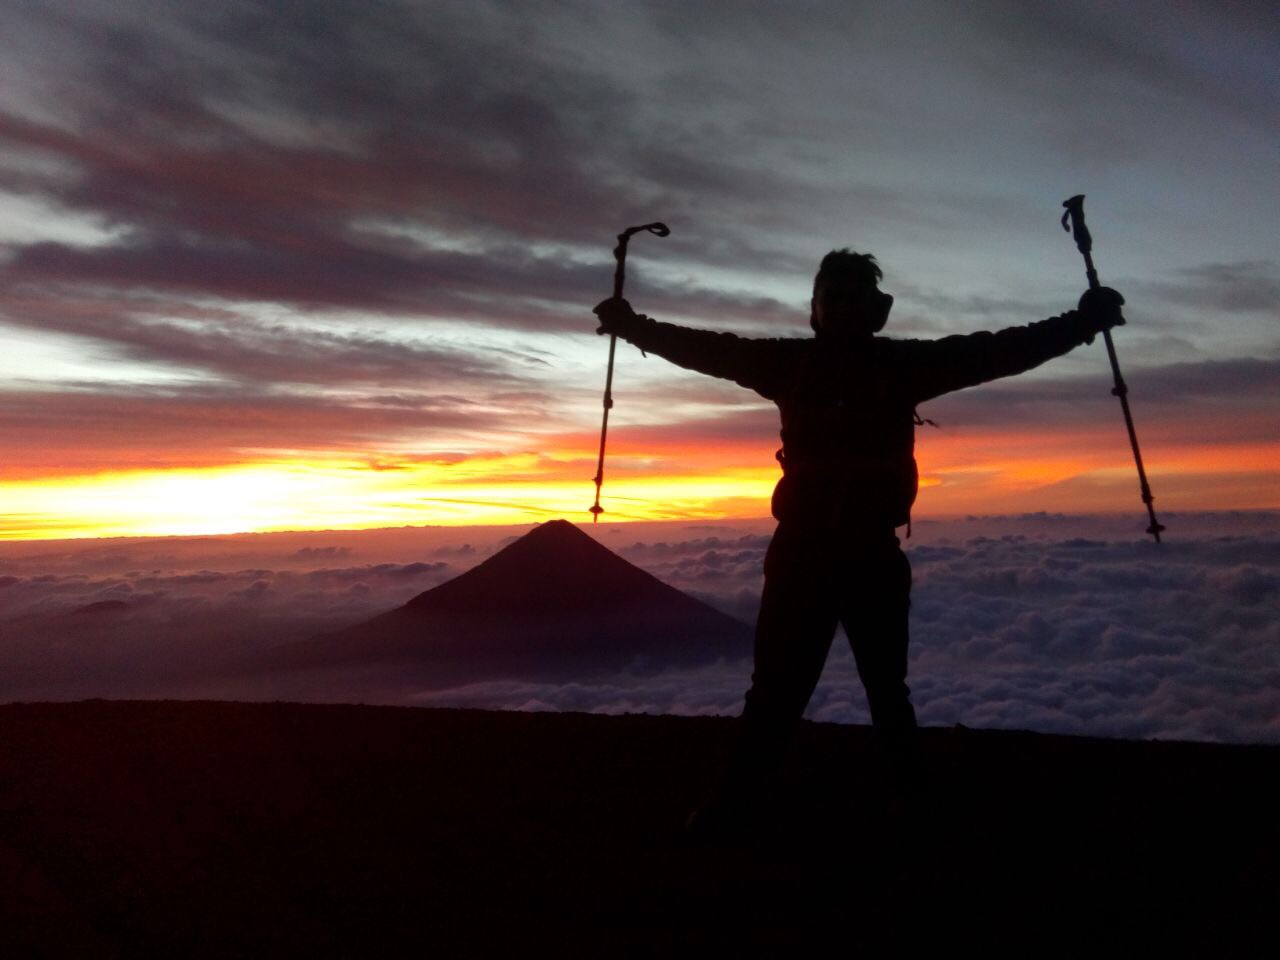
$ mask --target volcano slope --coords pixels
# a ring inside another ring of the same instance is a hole
[[[565,520],[545,522],[474,568],[419,595],[401,607],[341,631],[272,650],[259,667],[277,672],[393,669],[398,677],[427,689],[493,678],[564,679],[624,671],[645,672],[748,657],[752,645],[748,626],[669,586],[621,558]]]

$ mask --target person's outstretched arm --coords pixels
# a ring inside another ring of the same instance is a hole
[[[629,303],[623,298],[609,298],[593,309],[601,323],[597,333],[615,335],[636,346],[646,353],[654,353],[684,368],[733,381],[773,400],[784,379],[788,354],[787,341],[743,338],[733,334],[700,330],[657,321],[633,311]]]
[[[1085,292],[1076,310],[1029,325],[1012,327],[996,332],[985,332],[912,342],[912,392],[917,403],[957,390],[1024,372],[1092,340],[1101,331],[1125,323],[1120,310],[1125,298],[1110,287]]]

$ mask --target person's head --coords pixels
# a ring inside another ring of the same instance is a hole
[[[873,255],[843,249],[829,252],[822,260],[814,281],[810,323],[817,336],[846,340],[871,337],[884,327],[893,303],[893,297],[880,291],[876,285],[883,275]]]

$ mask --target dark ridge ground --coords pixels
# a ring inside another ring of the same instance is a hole
[[[680,840],[681,822],[727,748],[730,720],[272,704],[92,701],[0,706],[0,956],[151,957],[236,956],[511,956],[535,951],[582,957],[763,954],[1003,947],[1027,955],[1274,955],[1280,842],[1279,748],[1117,741],[939,728],[922,732],[923,788],[911,803],[889,797],[876,783],[868,729],[808,724],[802,731],[774,832],[738,846],[690,847]]]

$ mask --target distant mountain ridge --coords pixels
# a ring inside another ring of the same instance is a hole
[[[748,626],[673,588],[621,558],[564,519],[542,524],[472,569],[413,598],[403,606],[346,629],[274,651],[270,660],[277,669],[399,663],[421,676],[449,684],[492,676],[571,677],[587,672],[631,670],[650,671],[746,657],[752,648]]]

